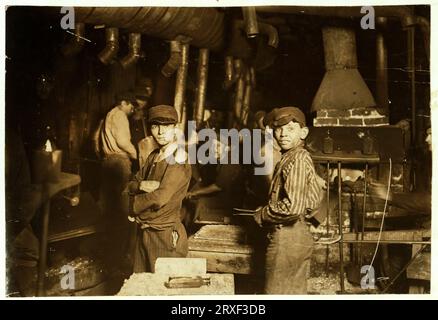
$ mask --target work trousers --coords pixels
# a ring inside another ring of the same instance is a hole
[[[106,249],[109,262],[116,270],[118,265],[124,261],[128,249],[129,231],[129,222],[127,218],[129,209],[122,197],[122,192],[126,187],[131,177],[131,162],[128,157],[120,155],[109,155],[103,160],[102,167],[101,186],[100,191],[101,191],[99,201],[104,215],[105,227],[108,236],[106,239]]]
[[[306,225],[303,221],[299,220],[292,225],[276,225],[268,234],[268,244],[266,256],[266,265],[265,294],[307,294],[307,280],[310,270],[310,260],[313,249],[313,239]]]
[[[157,230],[150,228],[141,229],[140,226],[137,231],[137,239],[134,256],[134,273],[149,272],[155,272],[155,263],[158,257],[186,257],[188,252],[188,244],[186,231],[182,223],[178,221],[174,227],[167,228],[163,230]]]

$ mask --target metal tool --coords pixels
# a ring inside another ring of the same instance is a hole
[[[209,277],[193,276],[195,277],[169,277],[169,280],[163,284],[168,288],[198,288],[204,285],[210,285],[211,281]]]

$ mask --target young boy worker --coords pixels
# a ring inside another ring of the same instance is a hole
[[[155,272],[155,262],[158,257],[185,257],[188,251],[187,234],[180,220],[180,209],[188,188],[191,176],[191,167],[188,163],[185,151],[177,146],[176,125],[179,118],[174,107],[165,105],[158,105],[149,109],[148,116],[148,121],[151,133],[159,147],[148,156],[144,165],[136,175],[135,180],[129,183],[129,192],[133,194],[131,203],[130,218],[138,224],[137,241],[135,246],[133,271],[136,273],[141,272]]]
[[[304,220],[307,213],[317,208],[321,202],[320,192],[321,188],[318,182],[313,163],[308,151],[304,149],[304,142],[308,132],[304,115],[300,109],[293,107],[284,107],[276,110],[273,120],[274,136],[282,150],[282,157],[275,170],[269,193],[269,203],[257,211],[254,217],[259,225],[270,228],[268,234],[269,241],[266,255],[265,294],[306,294],[308,272],[313,245],[313,239]]]

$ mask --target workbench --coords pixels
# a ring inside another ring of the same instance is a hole
[[[48,235],[49,228],[50,206],[52,197],[59,193],[61,191],[71,188],[80,184],[81,180],[79,175],[62,172],[61,171],[58,182],[52,183],[46,183],[35,186],[35,192],[40,192],[43,202],[42,207],[40,248],[39,253],[38,275],[37,284],[37,296],[44,296],[45,294],[44,284],[45,280],[45,275],[47,263],[47,257]]]
[[[210,272],[220,272],[238,274],[256,274],[264,271],[261,265],[264,260],[264,250],[256,250],[255,246],[248,240],[248,231],[244,226],[232,225],[206,225],[188,239],[189,249],[188,257],[197,258],[203,258],[207,259],[207,270]]]

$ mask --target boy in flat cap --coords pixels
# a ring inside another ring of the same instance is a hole
[[[180,210],[188,188],[191,176],[191,168],[187,161],[187,155],[183,149],[178,147],[175,128],[178,121],[178,116],[174,106],[160,105],[149,108],[148,117],[148,122],[152,136],[159,147],[150,153],[144,165],[136,175],[134,181],[130,182],[128,188],[132,196],[131,201],[130,220],[134,220],[138,224],[137,233],[137,238],[134,251],[134,272],[155,272],[155,262],[158,257],[186,257],[188,250],[187,235],[185,229],[180,220]]]
[[[265,294],[306,294],[308,272],[313,245],[313,239],[304,220],[306,214],[319,206],[321,199],[320,192],[321,188],[318,182],[313,163],[309,153],[304,148],[304,142],[308,132],[304,114],[296,107],[285,107],[275,110],[272,123],[275,138],[282,149],[282,157],[275,170],[269,193],[269,203],[255,213],[255,220],[259,225],[270,228],[268,234],[269,241],[266,256],[266,273]]]

